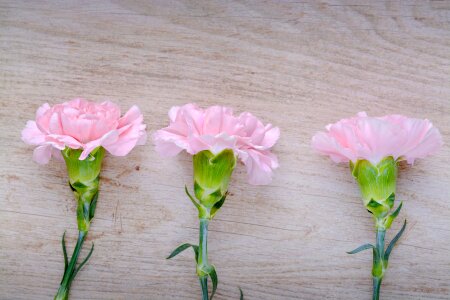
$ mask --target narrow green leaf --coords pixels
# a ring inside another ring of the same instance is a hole
[[[191,195],[188,190],[187,186],[185,184],[185,191],[188,196],[192,202],[196,207],[198,209],[200,209],[200,205]]]
[[[387,203],[389,207],[393,207],[395,199],[395,194],[393,191],[393,194],[392,192],[386,200]]]
[[[78,190],[79,189],[84,189],[88,187],[83,183],[79,181],[75,181],[77,182],[72,183],[72,186],[73,188]]]
[[[93,219],[93,218],[95,214],[96,207],[98,198],[98,190],[93,197],[91,202],[90,205],[90,209],[89,214],[90,220]]]
[[[215,216],[215,215],[224,203],[226,198],[228,194],[228,192],[227,191],[223,197],[222,197],[220,201],[216,202],[212,208],[211,209],[211,218]]]
[[[379,208],[381,205],[382,207],[382,205],[373,199],[371,199],[366,206],[372,208]]]
[[[198,246],[194,245],[192,245],[192,247],[195,253],[195,261],[198,262],[198,251],[199,253],[198,249]]]
[[[390,216],[394,219],[397,217],[402,207],[403,202],[401,201],[398,207]]]
[[[365,244],[361,246],[360,246],[357,248],[351,251],[347,252],[349,254],[355,254],[368,249],[373,248],[375,247],[371,244]]]
[[[404,222],[404,223],[401,229],[392,240],[389,244],[385,252],[384,259],[386,261],[388,261],[390,254],[397,241],[399,240],[403,233],[406,227],[407,222],[406,218]]]
[[[72,277],[73,278],[75,278],[76,275],[80,269],[84,266],[91,256],[93,252],[94,248],[94,243],[93,243],[90,251],[86,257],[81,263],[74,271]]]
[[[64,272],[65,273],[68,267],[68,260],[67,251],[65,243],[65,236],[66,232],[65,231],[62,237],[62,242],[61,240],[63,252],[64,257],[64,261],[65,265]]]
[[[185,243],[177,247],[166,259],[169,259],[174,257],[183,251],[191,247],[193,247],[194,253],[195,251],[196,260],[197,262],[198,252],[198,246],[189,243]]]
[[[240,295],[240,300],[244,300],[244,297],[242,289],[239,287]]]
[[[214,295],[216,292],[218,283],[218,279],[216,271],[214,266],[212,265],[211,264],[211,269],[209,273],[209,275],[211,278],[213,285],[212,291],[211,295],[210,300],[212,300]]]
[[[388,229],[390,228],[393,222],[400,212],[400,211],[402,207],[403,202],[400,202],[399,206],[397,208],[392,214],[387,217],[384,223],[385,228]]]

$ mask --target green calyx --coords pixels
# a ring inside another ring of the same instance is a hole
[[[66,163],[69,177],[69,183],[77,201],[77,221],[79,231],[86,232],[89,230],[91,220],[94,216],[98,196],[99,182],[99,176],[100,174],[102,161],[105,154],[104,148],[98,147],[92,151],[86,159],[82,160],[79,159],[82,151],[83,150],[66,148],[61,151],[62,154]]]
[[[208,150],[202,151],[193,156],[194,184],[194,194],[198,201],[195,201],[186,188],[186,192],[193,202],[199,211],[199,218],[206,219],[212,219],[215,214],[223,204],[227,195],[227,191],[230,178],[236,164],[236,157],[234,153],[231,149],[226,149],[217,154],[214,154]]]
[[[359,184],[364,204],[366,207],[377,219],[384,218],[393,207],[395,198],[397,173],[398,172],[397,161],[392,158],[394,157],[386,157],[376,165],[366,160],[359,160],[355,163],[350,162],[350,166],[352,174]]]

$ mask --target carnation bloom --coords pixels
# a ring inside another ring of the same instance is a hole
[[[312,139],[312,145],[314,149],[323,154],[329,156],[334,162],[346,162],[350,161],[354,163],[358,160],[363,159],[370,161],[374,165],[378,163],[385,157],[391,156],[396,160],[407,160],[408,163],[413,164],[414,160],[434,153],[443,145],[441,136],[437,128],[433,127],[432,123],[428,120],[410,118],[400,115],[389,115],[381,117],[368,117],[365,112],[361,112],[356,115],[358,116],[347,119],[343,119],[336,123],[327,125],[326,127],[327,131],[317,133]]]
[[[187,104],[180,107],[176,106],[171,108],[169,112],[170,123],[168,127],[158,130],[153,137],[157,152],[164,156],[174,156],[183,150],[193,155],[204,150],[208,150],[215,154],[225,149],[231,149],[246,166],[250,184],[268,184],[271,180],[273,169],[277,168],[278,164],[276,156],[270,152],[270,148],[277,142],[280,132],[278,127],[274,127],[270,124],[265,125],[249,112],[242,113],[238,117],[234,116],[231,108],[219,106],[212,106],[206,109],[199,108],[196,104]]]
[[[75,99],[68,102],[51,106],[46,103],[39,108],[36,113],[36,121],[28,121],[26,127],[22,132],[22,139],[25,143],[38,146],[34,149],[33,157],[35,161],[41,164],[47,164],[52,155],[60,155],[59,151],[53,150],[62,150],[67,147],[73,149],[83,149],[79,159],[83,160],[96,148],[101,146],[114,156],[125,156],[137,145],[145,144],[146,134],[142,114],[137,106],[132,106],[122,118],[119,107],[113,103],[106,101],[99,104],[81,99]]]
[[[372,269],[373,287],[373,299],[378,300],[380,296],[380,287],[388,266],[389,258],[391,251],[406,229],[406,219],[401,229],[389,243],[386,248],[385,241],[386,232],[390,227],[402,208],[402,201],[393,211],[396,192],[396,183],[398,171],[398,161],[405,160],[412,165],[417,158],[423,158],[437,151],[442,146],[442,139],[439,132],[430,121],[410,118],[400,115],[389,115],[381,117],[368,117],[365,112],[359,112],[356,117],[341,120],[337,123],[326,125],[327,132],[318,132],[312,139],[312,147],[321,154],[328,155],[334,162],[349,162],[351,173],[359,185],[364,206],[372,215],[375,221],[376,235],[376,244],[365,244],[347,253],[354,254],[369,249],[373,250],[373,265]]]

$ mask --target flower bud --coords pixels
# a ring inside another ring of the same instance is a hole
[[[210,150],[201,151],[193,156],[194,182],[194,190],[196,198],[200,201],[200,204],[208,209],[213,208],[215,204],[223,200],[227,192],[229,180],[236,164],[236,157],[234,153],[231,149],[226,149],[217,154],[213,154]]]
[[[385,217],[393,206],[395,197],[397,172],[398,171],[397,162],[393,157],[389,156],[380,161],[376,166],[367,160],[358,160],[354,163],[350,162],[350,166],[352,174],[358,182],[361,192],[364,204],[369,211],[378,219]]]
[[[101,165],[105,152],[104,148],[100,147],[93,150],[86,159],[81,160],[79,158],[83,150],[79,149],[73,149],[67,148],[61,151],[67,167],[69,178],[69,183],[77,200],[77,215],[78,229],[85,232],[89,230],[90,222],[94,216],[97,198],[98,198],[99,178],[101,167]]]

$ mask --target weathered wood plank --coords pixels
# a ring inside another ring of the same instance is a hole
[[[266,122],[271,122],[281,128],[282,136],[275,150],[281,165],[271,185],[262,187],[248,186],[242,166],[237,169],[230,186],[231,195],[211,225],[209,258],[217,266],[220,282],[217,299],[238,299],[240,286],[248,299],[371,299],[370,252],[349,256],[345,252],[374,238],[371,220],[359,201],[358,190],[346,166],[335,164],[311,152],[310,137],[328,123],[364,110],[373,115],[396,113],[429,118],[441,130],[446,144],[438,154],[400,171],[398,198],[406,201],[399,219],[407,218],[409,223],[406,233],[393,253],[382,291],[383,299],[448,299],[450,276],[450,153],[450,1],[444,1],[269,1],[5,1],[0,1],[0,163],[0,299],[50,299],[56,291],[64,266],[59,240],[66,229],[70,248],[76,236],[75,208],[63,165],[55,161],[44,167],[31,162],[31,149],[20,141],[20,132],[40,104],[47,101],[53,103],[79,96],[98,101],[108,99],[119,102],[124,111],[134,103],[142,109],[150,132],[167,124],[167,111],[172,106],[194,101],[204,106],[214,104],[231,105],[237,112],[250,111]],[[170,261],[164,259],[180,242],[196,242],[198,234],[196,212],[183,193],[183,185],[192,181],[190,156],[181,155],[175,159],[160,159],[150,144],[135,149],[127,158],[106,157],[102,176],[101,194],[94,222],[87,243],[96,242],[94,255],[73,284],[72,299],[199,299],[200,295],[192,254],[187,252]],[[391,234],[401,227],[397,220]]]

